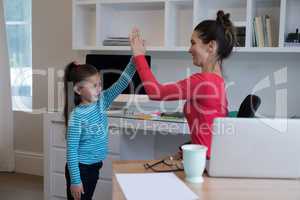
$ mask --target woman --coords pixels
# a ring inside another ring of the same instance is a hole
[[[236,40],[233,23],[229,20],[230,15],[226,14],[222,11],[218,11],[216,20],[207,20],[203,21],[196,26],[191,37],[191,46],[189,50],[193,58],[194,65],[201,68],[201,72],[194,74],[187,78],[171,84],[160,84],[155,78],[148,65],[144,56],[145,52],[144,42],[137,29],[133,29],[130,39],[132,50],[138,73],[144,84],[145,89],[150,99],[155,100],[174,100],[185,99],[184,113],[188,123],[191,134],[191,140],[193,144],[200,144],[208,147],[207,158],[210,159],[210,150],[212,135],[212,127],[214,118],[227,116],[228,112],[227,107],[227,99],[225,91],[225,83],[222,74],[222,61],[229,57],[235,44]]]

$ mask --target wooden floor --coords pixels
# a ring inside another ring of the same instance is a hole
[[[3,200],[42,200],[43,198],[43,178],[44,177],[21,174],[11,173],[4,173],[0,172],[0,199]]]

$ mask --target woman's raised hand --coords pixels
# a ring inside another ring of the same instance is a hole
[[[134,56],[140,55],[144,55],[146,51],[145,46],[145,41],[141,38],[140,33],[140,32],[137,28],[133,28],[131,33],[130,36],[130,42],[132,51]]]

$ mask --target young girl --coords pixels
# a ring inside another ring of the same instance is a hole
[[[64,80],[65,92],[65,100],[64,115],[67,128],[67,163],[65,169],[65,173],[67,185],[67,194],[68,200],[72,199],[91,200],[95,189],[99,174],[99,170],[102,166],[102,161],[106,158],[108,141],[108,122],[106,112],[113,101],[128,85],[135,72],[135,65],[130,61],[126,68],[116,83],[106,90],[101,93],[101,84],[100,75],[95,67],[86,64],[80,65],[74,62],[68,65],[65,70]],[[75,107],[70,114],[68,113],[71,103],[70,101],[74,101]]]

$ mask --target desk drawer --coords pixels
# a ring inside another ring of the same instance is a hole
[[[111,153],[120,154],[120,129],[118,128],[113,127],[109,127],[109,139],[108,152]]]
[[[52,154],[53,160],[52,160],[53,162],[51,163],[53,172],[62,173],[66,172],[65,171],[66,157],[66,150],[64,149],[52,149]]]
[[[94,195],[94,199],[97,200],[111,200],[112,198],[112,183],[111,181],[103,180],[99,180],[97,184],[97,185]]]
[[[64,174],[53,174],[52,172],[52,177],[53,179],[51,187],[51,194],[55,195],[53,196],[62,197],[66,197],[66,182]]]
[[[102,169],[100,171],[100,179],[101,179],[111,180],[112,178],[112,161],[115,160],[120,160],[120,156],[118,155],[108,155],[106,160],[104,160]],[[99,180],[101,181],[103,180]]]
[[[66,140],[65,138],[66,130],[65,126],[63,122],[52,122],[53,124],[54,125],[50,127],[53,127],[50,133],[51,135],[52,141],[51,141],[53,146],[62,147],[66,147]]]

